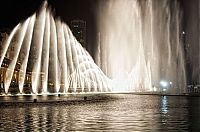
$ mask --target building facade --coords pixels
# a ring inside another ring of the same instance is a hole
[[[87,41],[86,43],[86,21],[80,20],[72,20],[70,24],[70,28],[71,28],[73,34],[76,38],[81,44],[83,47],[87,48],[86,45]]]
[[[185,30],[182,34],[183,36],[185,49],[186,55],[187,76],[188,85],[189,84],[199,84],[200,82],[200,66],[199,68],[200,62],[200,36],[199,38],[200,32],[200,23],[199,25],[200,17],[200,1],[198,0],[193,0],[192,2],[186,1],[188,0],[183,0],[184,18],[184,30]]]

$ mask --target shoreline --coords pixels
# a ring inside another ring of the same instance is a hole
[[[49,103],[56,103],[69,104],[91,102],[96,102],[103,101],[114,100],[118,99],[123,98],[123,95],[132,95],[151,96],[165,96],[184,97],[200,97],[200,95],[198,94],[178,94],[180,95],[174,94],[170,94],[152,93],[144,93],[128,92],[130,93],[124,92],[120,92],[116,93],[80,93],[82,94],[78,93],[62,94],[36,95],[17,95],[7,96],[9,95],[4,96],[0,96],[0,106],[5,104],[10,105],[19,104],[19,103],[23,104],[30,103],[28,104],[33,104],[33,103],[37,104],[44,103],[42,104]]]

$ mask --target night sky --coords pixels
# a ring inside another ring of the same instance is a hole
[[[87,21],[88,23],[89,28],[94,26],[95,24],[95,18],[96,14],[95,13],[95,9],[97,8],[99,0],[48,0],[48,3],[55,11],[56,16],[61,16],[62,19],[67,22],[74,19],[82,19]],[[43,1],[44,0],[2,0],[0,6],[0,28],[5,27],[9,27],[9,28],[15,25],[20,21],[28,17],[29,16],[38,9]],[[199,12],[197,11],[193,11],[195,10],[194,6],[198,6],[198,0],[190,0],[192,1],[186,0],[180,0],[183,4],[184,16],[187,20],[190,17],[191,11],[195,12]]]
[[[62,19],[67,22],[74,19],[81,19],[85,20],[90,23],[88,24],[89,26],[92,22],[94,18],[95,12],[95,3],[97,3],[93,0],[48,0],[48,4],[56,11],[54,11],[56,16],[60,16],[61,18]],[[0,26],[2,27],[7,26],[5,27],[10,27],[17,24],[20,21],[26,18],[36,11],[40,6],[43,1],[44,0],[6,0],[3,2],[1,2],[0,7]]]

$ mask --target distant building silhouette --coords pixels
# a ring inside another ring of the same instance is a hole
[[[71,29],[73,34],[76,38],[81,44],[83,47],[87,48],[86,45],[86,21],[80,20],[72,20],[70,24]]]
[[[1,29],[0,32],[0,53],[2,53],[3,51],[3,44],[8,36],[8,31],[4,29]],[[2,54],[0,54],[0,55],[1,55]]]
[[[11,43],[8,48],[6,52],[5,58],[6,57],[10,59],[14,59],[13,58],[15,55],[16,46],[17,42],[17,36],[15,35],[11,42]],[[2,53],[4,49],[3,48],[5,42],[7,38],[8,38],[11,31],[10,29],[1,29],[0,32],[0,53]]]
[[[198,0],[193,0],[192,3],[187,1],[183,1],[184,11],[184,32],[182,32],[182,34],[186,56],[186,62],[187,74],[187,78],[188,84],[199,83],[200,83],[200,76],[199,71],[200,73],[200,66],[199,68],[200,62],[200,41],[199,37],[200,29],[199,31],[200,23],[199,25],[200,15],[200,1]]]

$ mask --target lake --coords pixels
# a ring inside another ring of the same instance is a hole
[[[89,97],[89,101],[85,100],[81,100],[75,99],[75,101],[71,100],[63,101],[64,99],[60,101],[49,101],[48,102],[49,98],[45,98],[42,103],[33,103],[29,102],[25,103],[21,102],[21,97],[1,97],[0,114],[0,131],[143,131],[141,132],[148,131],[176,131],[200,131],[200,97],[176,96],[143,95],[125,94],[113,94],[113,98],[109,98],[101,101],[90,98]],[[8,102],[13,99],[15,103]],[[59,98],[57,95],[55,100]],[[55,98],[51,98],[52,100]]]

